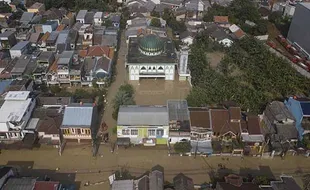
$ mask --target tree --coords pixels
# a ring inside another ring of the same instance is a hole
[[[102,24],[102,26],[111,27],[112,25],[112,21],[109,19],[108,19],[104,20],[104,22]]]
[[[151,12],[151,16],[154,17],[160,18],[160,16],[159,12],[158,12],[154,10]]]
[[[161,24],[160,19],[156,18],[152,18],[150,25],[150,26],[157,27],[161,27]]]
[[[51,93],[55,94],[60,92],[61,90],[61,88],[57,85],[53,86],[50,87]]]
[[[0,4],[0,13],[11,13],[12,11],[11,7],[4,1],[1,1]]]
[[[265,176],[257,176],[255,177],[253,182],[258,185],[269,185],[270,183],[269,179]]]
[[[174,149],[176,153],[180,153],[182,154],[190,152],[192,147],[191,146],[190,142],[186,141],[184,142],[178,142],[174,144]]]
[[[133,87],[129,84],[123,84],[119,89],[114,99],[113,100],[113,105],[114,111],[112,114],[113,117],[116,121],[117,119],[119,108],[122,105],[133,105],[135,104],[134,97],[134,91]]]

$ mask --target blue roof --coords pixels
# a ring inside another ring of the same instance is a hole
[[[3,80],[5,81],[0,81],[0,94],[4,93],[4,92],[9,85],[11,84],[12,80]]]
[[[300,102],[300,104],[303,114],[303,116],[310,116],[310,102]]]
[[[65,128],[66,126],[75,127],[82,127],[80,126],[87,127],[91,127],[92,121],[93,112],[94,108],[92,105],[93,104],[85,104],[81,105],[77,104],[79,105],[70,105],[65,108],[64,116],[63,120],[62,125],[61,127]]]

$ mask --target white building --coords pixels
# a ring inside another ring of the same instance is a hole
[[[176,55],[174,46],[172,41],[168,38],[161,38],[154,34],[149,34],[142,37],[134,37],[129,39],[128,49],[128,53],[126,59],[126,66],[129,72],[129,80],[140,80],[140,78],[163,78],[166,80],[174,80],[176,60]]]
[[[9,50],[10,52],[11,58],[13,59],[17,57],[21,57],[20,56],[28,51],[28,49],[31,45],[29,41],[21,41],[18,43]]]
[[[81,10],[77,13],[79,14],[76,16],[76,21],[84,24],[85,22],[85,17],[88,11],[86,10]]]
[[[30,91],[9,91],[5,97],[5,101],[0,110],[0,139],[7,140],[13,139],[19,140],[23,138],[25,134],[23,130],[25,129],[35,106],[35,100],[29,97]]]
[[[188,60],[189,50],[188,46],[183,47],[180,51],[179,62],[178,69],[179,75],[179,79],[180,81],[189,80],[190,82],[190,70],[188,68]]]

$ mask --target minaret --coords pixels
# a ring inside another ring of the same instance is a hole
[[[180,51],[179,60],[179,73],[180,75],[184,75],[187,74],[188,66],[188,60],[189,50],[188,46],[183,46]]]

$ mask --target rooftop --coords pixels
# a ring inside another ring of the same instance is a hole
[[[80,10],[77,15],[76,18],[77,20],[82,19],[84,19],[86,14],[88,11],[86,10]]]
[[[10,91],[6,94],[5,99],[6,100],[27,100],[28,96],[29,98],[30,91]]]
[[[38,190],[57,190],[60,184],[59,182],[49,181],[37,181],[35,184],[35,188],[33,189]]]
[[[84,105],[76,104],[70,104],[72,105],[68,105],[65,109],[64,116],[62,124],[62,127],[68,126],[73,127],[85,126],[86,127],[91,127],[93,118],[93,114],[94,108],[92,104],[82,104]]]
[[[165,106],[121,106],[119,110],[117,124],[120,125],[138,126],[149,125],[155,125],[168,126],[168,116],[167,107]]]
[[[235,134],[235,135],[240,134],[241,130],[241,126],[240,122],[230,122],[230,120],[229,111],[225,109],[211,109],[210,111],[212,130],[213,132],[218,134],[219,135],[223,135],[227,133],[227,132],[231,132]]]
[[[2,33],[0,33],[0,39],[6,38],[14,34],[16,32],[12,31],[6,31]]]
[[[37,2],[35,3],[28,8],[29,9],[37,9],[41,7],[42,6],[44,6],[44,4]]]
[[[189,108],[189,110],[191,126],[194,127],[210,128],[210,113],[208,108]]]
[[[17,61],[11,72],[13,74],[19,75],[23,74],[26,70],[26,69],[30,62],[31,58],[29,55],[29,57],[25,56],[21,56]]]
[[[20,50],[27,46],[29,43],[29,41],[21,41],[19,42],[14,46],[9,50]]]
[[[310,10],[310,3],[308,2],[305,2],[301,3],[297,3],[302,6],[303,6],[308,9]]]
[[[39,120],[38,124],[37,125],[37,131],[39,132],[43,132],[46,134],[59,134],[59,130],[61,123],[63,119],[63,114],[61,113],[59,113],[58,109],[57,109],[38,108],[34,110],[32,117],[34,118],[38,118]]]
[[[116,180],[118,181],[114,181],[112,185],[112,190],[134,190],[134,180]]]
[[[28,177],[23,177],[21,178],[9,178],[7,182],[4,184],[3,189],[4,190],[33,190],[37,179]]]
[[[141,45],[140,42],[139,44],[141,37],[132,37],[134,38],[130,38],[128,48],[127,62],[130,64],[131,63],[168,63],[175,64],[176,57],[175,48],[173,42],[168,38],[158,38],[161,40],[160,43],[155,42],[152,37],[152,41],[149,42],[147,39],[145,42],[143,40]],[[156,48],[156,50],[163,50],[160,54],[153,56],[149,56],[142,53],[141,53],[140,49],[141,47],[148,52],[149,49]]]
[[[71,103],[72,98],[70,97],[38,97],[38,104],[41,105],[67,105]]]
[[[20,122],[24,115],[24,114],[28,108],[28,107],[31,103],[32,100],[30,98],[26,100],[21,100],[13,101],[15,100],[5,101],[0,109],[0,122],[6,122],[10,121],[15,122]]]
[[[229,23],[228,16],[214,16],[214,22],[217,23]]]
[[[187,131],[185,132],[190,131],[190,120],[187,102],[186,100],[168,100],[167,103],[168,113],[168,117],[170,122],[176,122],[176,128],[172,128],[170,125],[170,130]]]

